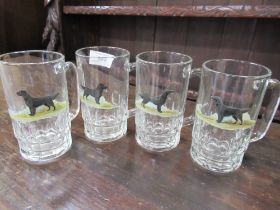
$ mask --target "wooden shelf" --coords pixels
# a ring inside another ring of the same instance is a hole
[[[63,9],[64,14],[94,15],[109,15],[132,16],[157,16],[180,17],[221,17],[244,18],[280,18],[280,6],[264,5],[257,6],[245,5],[219,6],[204,6],[184,6],[186,7],[173,6],[169,7],[165,6],[64,6]]]

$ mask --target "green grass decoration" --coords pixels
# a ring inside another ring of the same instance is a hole
[[[90,96],[88,96],[88,98],[83,97],[82,93],[80,97],[80,98],[83,103],[89,106],[99,109],[112,109],[114,108],[113,104],[107,101],[106,100],[103,96],[100,99],[100,104],[97,104],[94,97]]]
[[[34,116],[30,116],[30,110],[27,108],[19,112],[15,113],[10,113],[11,118],[18,121],[26,122],[30,122],[48,118],[56,116],[61,112],[65,110],[68,106],[68,103],[64,102],[62,102],[54,101],[54,105],[55,103],[56,110],[53,110],[53,106],[48,112],[48,107],[42,105],[42,106],[36,108],[36,113]]]
[[[234,125],[235,120],[231,117],[226,117],[226,121],[224,120],[220,123],[217,122],[218,117],[217,113],[210,115],[204,115],[201,111],[199,107],[199,105],[197,105],[195,113],[196,113],[196,117],[197,117],[203,121],[215,127],[226,130],[239,130],[251,128],[255,125],[256,121],[250,119],[250,115],[248,113],[244,113],[243,116],[243,123],[241,126],[239,121],[235,124]]]
[[[159,111],[155,108],[149,105],[149,103],[145,105],[145,107],[143,106],[141,102],[143,101],[141,100],[137,102],[136,103],[136,107],[147,113],[158,116],[163,117],[174,117],[179,115],[179,112],[178,111],[169,109],[163,106],[162,109],[162,113],[158,112]]]

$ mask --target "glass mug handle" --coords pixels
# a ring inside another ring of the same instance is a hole
[[[135,116],[136,108],[131,108],[133,109],[129,109],[128,112],[128,117],[126,118],[130,118],[134,116]],[[133,63],[129,63],[129,73],[136,70],[136,63],[135,62]]]
[[[74,63],[70,62],[65,62],[65,66],[67,82],[67,86],[69,99],[69,117],[71,121],[78,115],[80,107],[79,90],[78,72],[76,67]],[[75,83],[74,87],[71,86]],[[75,90],[71,89],[74,88]]]
[[[189,126],[193,124],[194,118],[194,113],[189,116],[184,118],[183,123],[183,127],[185,126]],[[201,80],[201,69],[203,68],[193,68],[195,69],[191,69],[191,73],[190,77],[195,76],[199,77]]]
[[[276,112],[279,105],[280,99],[280,84],[279,80],[275,79],[269,79],[268,82],[268,89],[270,89],[273,91],[272,92],[269,103],[265,106],[265,110],[263,114],[262,113],[262,118],[257,120],[258,123],[254,128],[253,132],[251,136],[251,142],[254,142],[259,140],[263,138],[267,132],[270,126],[274,116]]]

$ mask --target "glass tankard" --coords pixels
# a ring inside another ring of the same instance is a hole
[[[72,144],[71,131],[71,120],[79,113],[79,101],[77,96],[77,77],[75,65],[70,62],[65,62],[62,54],[56,52],[46,51],[23,51],[21,52],[14,52],[0,55],[0,71],[5,97],[8,105],[8,109],[12,122],[14,134],[18,141],[20,152],[23,158],[29,162],[39,164],[52,161],[68,151]],[[67,83],[67,76],[72,72],[74,81]],[[70,90],[76,90],[71,93],[69,92],[71,104],[69,105],[67,84]]]
[[[97,143],[102,143],[111,142],[119,139],[126,134],[127,128],[127,119],[129,115],[133,115],[133,110],[129,111],[128,110],[129,73],[130,69],[129,60],[130,54],[127,50],[115,47],[100,46],[98,47],[88,47],[80,49],[76,51],[76,58],[80,81],[79,84],[82,116],[84,121],[85,133],[88,139]]]
[[[279,104],[280,85],[278,80],[270,79],[272,73],[267,67],[245,61],[224,59],[212,60],[204,62],[201,72],[201,77],[199,94],[196,106],[194,124],[192,134],[191,156],[195,162],[204,168],[211,171],[221,173],[225,173],[233,171],[240,167],[245,152],[250,142],[258,140],[264,136],[268,129]],[[267,104],[264,116],[261,120],[257,120],[262,101],[267,88],[271,88],[272,92],[269,103]]]
[[[180,138],[180,133],[182,126],[190,123],[190,118],[184,118],[185,102],[187,94],[189,80],[191,73],[191,69],[192,59],[188,56],[180,53],[159,51],[142,52],[136,56],[136,98],[135,102],[136,106],[136,113],[135,117],[136,129],[136,139],[138,144],[146,150],[151,151],[161,152],[170,150],[174,148],[178,145]]]

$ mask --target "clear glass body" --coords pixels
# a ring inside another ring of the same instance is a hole
[[[80,95],[82,115],[84,122],[85,134],[88,139],[97,143],[104,143],[114,141],[119,139],[126,133],[127,129],[128,105],[129,68],[129,52],[124,49],[113,47],[99,46],[101,47],[89,47],[77,50],[76,53],[76,59],[79,73],[80,83]]]
[[[240,167],[245,152],[251,140],[250,139],[254,129],[266,89],[270,81],[271,71],[266,67],[256,64],[244,61],[223,59],[217,60],[205,61],[201,73],[201,79],[198,99],[195,112],[196,116],[194,123],[192,134],[192,138],[191,155],[194,161],[204,168],[211,171],[221,173],[225,173],[233,171]]]
[[[136,126],[136,139],[138,144],[145,149],[149,151],[154,151],[158,152],[167,151],[177,146],[180,139],[180,133],[183,123],[185,105],[191,68],[192,59],[188,56],[180,53],[157,51],[139,53],[136,58],[136,100],[135,98],[136,110],[135,120]]]
[[[68,92],[66,76],[67,65],[64,61],[64,56],[59,53],[47,51],[23,51],[4,54],[0,56],[0,71],[4,92],[13,126],[14,134],[18,141],[21,155],[26,160],[33,163],[46,163],[54,160],[70,149],[72,141],[70,130],[71,130],[69,112]],[[75,104],[75,110],[71,116],[78,114],[79,104]]]

